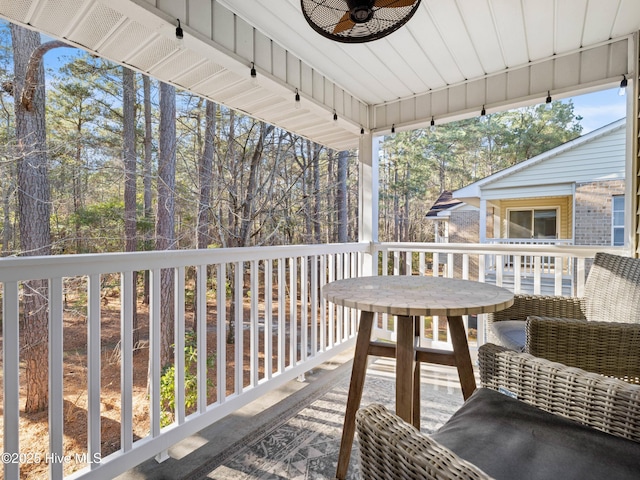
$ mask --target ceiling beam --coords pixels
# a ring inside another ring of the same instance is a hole
[[[553,99],[559,99],[617,84],[622,80],[622,76],[631,74],[629,58],[634,46],[633,35],[619,39],[612,40],[590,48],[508,69],[502,72],[395,101],[371,107],[369,124],[372,132],[380,134],[388,133],[394,124],[396,131],[427,127],[433,117],[437,124],[478,116],[484,105],[487,113],[544,102],[549,91]]]

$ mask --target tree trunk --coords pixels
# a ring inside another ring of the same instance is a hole
[[[338,153],[338,178],[337,191],[338,229],[338,243],[344,243],[348,242],[348,230],[347,232],[348,222],[347,193],[347,178],[348,156],[348,151],[342,151]]]
[[[274,128],[272,125],[266,126],[264,122],[260,122],[259,138],[252,155],[245,197],[243,201],[241,223],[239,237],[239,246],[245,247],[249,244],[251,233],[251,227],[253,220],[255,209],[255,199],[258,171],[263,153],[266,136],[270,134]]]
[[[313,143],[313,148],[311,160],[312,161],[314,201],[313,208],[313,236],[315,244],[320,244],[322,241],[321,237],[320,224],[321,199],[320,184],[320,167],[319,160],[321,147],[317,143]]]
[[[157,205],[156,226],[156,250],[170,250],[175,248],[175,181],[176,159],[176,108],[175,87],[161,82],[160,87],[160,116],[159,135]],[[171,363],[173,357],[174,331],[174,269],[163,269],[161,275],[161,363],[163,367]]]
[[[398,170],[396,165],[394,165],[394,177],[393,200],[393,208],[394,228],[394,232],[393,241],[396,242],[400,241],[400,217],[399,198],[396,189],[399,181]]]
[[[311,196],[309,195],[310,185],[309,177],[310,173],[310,169],[308,167],[310,162],[311,152],[311,144],[309,140],[303,141],[303,145],[301,149],[301,160],[298,162],[302,170],[302,192],[304,208],[304,220],[305,224],[304,237],[304,243],[311,243],[312,235],[312,223],[311,214],[312,210],[311,205]],[[304,144],[307,146],[308,158],[305,154]]]
[[[233,247],[237,246],[238,240],[236,236],[238,230],[236,227],[237,224],[238,186],[239,179],[238,179],[235,154],[235,110],[229,110],[229,131],[227,141],[228,146],[227,151],[227,164],[231,173],[231,180],[228,188],[229,200],[229,206],[227,209],[227,223],[226,227],[227,233],[227,245],[222,245],[225,247]]]
[[[136,154],[135,121],[135,80],[134,71],[122,66],[123,80],[123,153],[124,175],[124,214],[125,252],[135,252],[137,248],[136,177]],[[137,272],[134,277],[132,297],[133,325],[133,344],[138,345],[140,337],[137,314]]]
[[[197,224],[196,227],[196,244],[198,249],[206,249],[210,245],[212,241],[210,233],[211,229],[211,198],[213,178],[213,164],[215,141],[216,117],[216,104],[208,99],[206,102],[204,147],[198,167],[199,198]],[[197,332],[198,312],[198,296],[197,289],[194,293],[194,314],[193,331]],[[204,281],[206,282],[206,273]]]
[[[404,201],[403,222],[402,237],[400,241],[406,242],[410,242],[410,220],[409,222],[410,214],[410,177],[411,169],[408,161],[405,167],[404,195],[405,197]],[[411,255],[408,252],[407,255]]]
[[[143,75],[144,118],[145,122],[144,149],[143,178],[143,204],[144,216],[147,225],[150,223],[153,214],[152,209],[152,117],[151,96],[150,79],[147,75]],[[149,272],[147,269],[144,274],[144,283],[143,304],[149,305]],[[147,249],[151,241],[151,233],[149,229],[146,229],[144,234],[145,250]]]
[[[73,211],[74,215],[77,215],[82,206],[81,195],[82,195],[81,182],[81,169],[82,147],[82,121],[81,115],[76,126],[76,142],[75,161],[72,168],[73,202]],[[79,222],[75,221],[75,228],[76,253],[83,253],[83,245],[82,234]]]
[[[11,32],[14,51],[14,68],[15,78],[14,87],[18,168],[18,193],[19,225],[22,256],[49,255],[51,251],[50,232],[50,192],[47,168],[44,70],[40,62],[42,54],[38,53],[38,64],[31,66],[31,83],[27,83],[27,74],[30,57],[34,52],[42,52],[39,33],[11,24]],[[45,280],[34,280],[24,283],[23,330],[23,356],[25,364],[26,390],[25,413],[44,411],[48,405],[48,286]],[[22,103],[23,92],[30,92],[27,103]]]
[[[210,225],[211,196],[213,179],[213,166],[216,120],[216,105],[213,101],[206,100],[206,121],[204,147],[198,168],[199,188],[199,200],[197,226],[196,236],[198,249],[206,249],[211,242]]]
[[[4,173],[3,183],[2,187],[3,191],[2,197],[3,209],[3,222],[2,229],[3,243],[1,256],[4,257],[10,255],[12,250],[16,247],[13,246],[13,234],[14,228],[12,221],[12,211],[15,210],[11,207],[13,195],[15,194],[15,184],[14,182],[15,176],[10,164],[3,166],[9,171]]]

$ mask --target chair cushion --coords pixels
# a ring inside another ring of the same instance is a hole
[[[492,331],[501,343],[501,345],[516,351],[524,351],[526,340],[526,322],[522,320],[503,320],[505,321],[493,322],[491,326]]]
[[[605,479],[628,480],[640,478],[640,444],[632,441],[608,434],[557,415],[552,414],[488,388],[479,388],[432,438],[498,480],[544,480],[549,479],[578,480]]]

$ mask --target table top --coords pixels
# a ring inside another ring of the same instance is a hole
[[[385,313],[402,316],[428,316],[432,315],[455,316],[499,311],[513,305],[513,293],[503,288],[488,284],[474,281],[438,277],[418,276],[371,276],[345,279],[332,282],[322,287],[322,294],[325,299],[338,305],[365,311]]]

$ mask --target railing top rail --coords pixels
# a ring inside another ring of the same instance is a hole
[[[110,253],[0,258],[0,282],[17,281],[44,278],[67,277],[173,267],[181,267],[194,265],[226,263],[340,253],[364,253],[372,251],[420,251],[428,253],[521,254],[544,255],[562,257],[591,258],[601,251],[622,255],[631,255],[626,247],[582,246],[559,244],[554,245],[478,243],[458,244],[403,242],[363,243],[355,243],[229,248],[198,250],[194,249],[184,250],[125,253]]]
[[[521,254],[526,253],[538,255],[565,257],[592,258],[598,252],[604,252],[628,256],[630,253],[628,248],[624,247],[590,246],[558,245],[520,244],[507,245],[503,244],[468,243],[438,243],[386,242],[373,244],[372,249],[379,251],[417,251],[445,253],[478,253],[507,254]]]
[[[131,271],[148,270],[157,268],[180,267],[205,264],[210,265],[235,262],[287,258],[293,257],[356,252],[369,252],[370,243],[348,243],[336,244],[225,248],[200,250],[195,249],[125,253],[108,253],[0,258],[0,282],[19,281],[46,278],[68,277]]]
[[[539,238],[513,237],[507,238],[487,238],[485,243],[503,243],[507,244],[512,243],[519,243],[542,244],[572,244],[573,239],[561,239]]]

